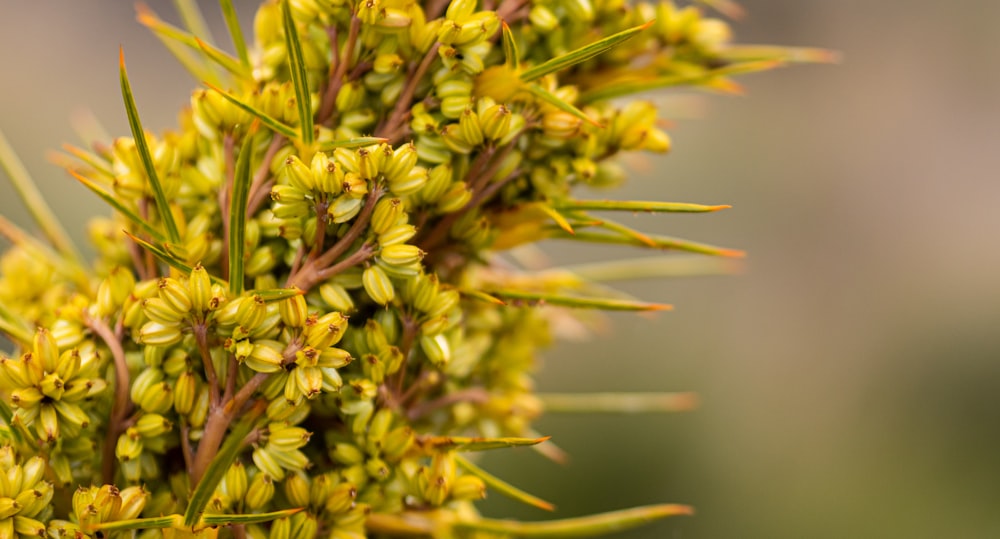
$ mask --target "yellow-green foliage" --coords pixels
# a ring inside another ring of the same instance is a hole
[[[481,518],[472,504],[490,489],[545,509],[551,506],[478,468],[467,452],[544,442],[531,428],[546,403],[532,389],[536,350],[550,340],[549,317],[573,309],[658,310],[668,308],[620,295],[592,280],[650,266],[610,265],[585,271],[529,271],[503,252],[549,238],[739,257],[738,251],[638,232],[591,211],[712,212],[726,206],[573,198],[621,182],[624,172],[612,159],[622,151],[666,152],[671,146],[649,101],[612,99],[656,88],[684,85],[723,91],[735,89],[728,75],[773,67],[784,61],[823,59],[820,51],[734,46],[726,23],[693,6],[608,0],[457,0],[265,1],[254,17],[252,46],[245,45],[230,2],[223,0],[235,56],[141,8],[139,17],[207,84],[193,92],[176,131],[143,135],[139,111],[154,105],[131,93],[123,54],[120,81],[133,136],[70,151],[78,161],[69,172],[115,208],[113,217],[94,220],[89,231],[99,258],[82,262],[5,147],[0,154],[48,240],[33,239],[2,219],[0,229],[14,244],[0,259],[0,327],[16,348],[1,358],[0,536],[127,537],[231,536],[240,538],[489,537],[603,533],[690,511],[686,506],[658,505],[577,519],[529,524]],[[190,27],[199,27],[190,2],[179,2]]]

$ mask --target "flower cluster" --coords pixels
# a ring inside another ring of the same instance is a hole
[[[654,311],[667,307],[619,295],[581,273],[532,271],[504,251],[548,238],[737,256],[737,251],[639,232],[592,211],[710,212],[725,206],[575,199],[576,190],[615,186],[625,175],[612,158],[624,151],[666,152],[671,145],[651,102],[614,99],[669,85],[732,90],[730,75],[820,57],[819,51],[731,45],[728,25],[693,6],[613,0],[427,0],[267,0],[255,14],[253,47],[246,45],[230,1],[222,0],[236,56],[141,9],[139,19],[171,44],[205,86],[194,91],[176,130],[157,136],[143,131],[122,58],[120,81],[133,136],[71,149],[70,173],[116,209],[114,217],[94,221],[90,231],[99,259],[87,265],[62,240],[57,224],[41,222],[52,247],[0,223],[15,245],[0,258],[0,328],[18,348],[1,359],[0,535],[67,537],[216,537],[358,539],[371,536],[500,537],[553,533],[571,535],[628,527],[650,519],[690,512],[686,506],[653,506],[585,519],[530,525],[482,518],[473,505],[489,488],[539,507],[551,506],[478,468],[470,452],[545,442],[531,428],[545,404],[532,385],[536,350],[550,340],[549,322],[567,313],[536,306]]]

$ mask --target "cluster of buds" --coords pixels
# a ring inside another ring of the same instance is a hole
[[[545,407],[532,381],[537,351],[551,340],[550,324],[577,325],[566,309],[662,310],[665,306],[622,297],[583,273],[539,270],[525,255],[501,256],[500,252],[548,238],[738,257],[739,251],[646,234],[589,211],[711,212],[725,206],[575,199],[579,189],[616,185],[624,175],[612,158],[625,151],[667,152],[671,145],[651,101],[615,99],[670,85],[733,91],[730,75],[774,67],[784,61],[824,59],[820,50],[733,46],[728,25],[697,6],[612,0],[464,0],[413,2],[394,0],[265,0],[255,15],[253,47],[244,40],[231,1],[222,0],[236,55],[141,8],[139,20],[184,52],[185,63],[206,86],[195,90],[176,130],[157,136],[144,133],[122,55],[120,83],[133,136],[68,150],[78,160],[68,171],[117,210],[113,219],[97,219],[89,230],[99,258],[85,265],[54,222],[38,219],[52,246],[0,224],[16,245],[0,258],[0,330],[17,348],[0,359],[0,537],[172,537],[301,538],[574,536],[689,512],[687,506],[667,505],[529,526],[481,517],[474,504],[490,490],[548,510],[551,506],[475,466],[472,452],[528,444],[550,456],[559,454],[531,425]],[[629,272],[627,262],[602,273]]]

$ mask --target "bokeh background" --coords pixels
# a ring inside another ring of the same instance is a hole
[[[484,463],[511,481],[558,504],[560,517],[664,501],[692,503],[697,517],[671,520],[620,536],[632,538],[1000,538],[1000,181],[1000,49],[995,32],[1000,3],[988,1],[743,0],[750,16],[736,25],[739,41],[820,46],[842,51],[842,65],[797,67],[745,78],[748,96],[695,99],[676,93],[659,98],[673,111],[675,152],[667,157],[630,161],[637,172],[626,188],[628,197],[733,204],[734,209],[706,216],[638,216],[633,223],[655,231],[746,249],[750,253],[742,275],[639,282],[625,287],[648,298],[676,304],[676,311],[654,318],[613,316],[610,333],[586,342],[562,343],[547,351],[538,386],[547,391],[695,390],[703,397],[700,410],[688,414],[628,416],[548,415],[538,426],[573,457],[567,466],[554,465],[530,451],[512,451]],[[97,200],[45,160],[45,152],[75,138],[68,118],[88,107],[114,135],[128,133],[118,87],[117,47],[124,44],[132,83],[147,129],[171,128],[194,83],[135,20],[130,2],[112,0],[19,2],[0,2],[0,127],[10,138],[64,222],[82,239],[86,216],[105,211]],[[630,256],[628,251],[571,251],[552,245],[557,262]],[[29,225],[8,184],[0,181],[0,214]],[[493,516],[545,517],[493,496],[485,510]],[[204,2],[215,27],[221,28],[215,2]],[[168,19],[172,12],[168,1],[149,2]],[[249,21],[253,1],[236,4]]]

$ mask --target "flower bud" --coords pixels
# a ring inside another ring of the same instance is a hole
[[[451,350],[450,345],[447,339],[444,335],[436,335],[434,336],[422,336],[419,341],[421,348],[430,362],[435,366],[440,368],[447,364],[451,358]]]
[[[212,309],[211,304],[212,295],[211,284],[211,280],[206,269],[199,263],[193,269],[189,277],[188,286],[190,293],[192,308],[197,316]]]
[[[197,393],[197,379],[193,373],[185,371],[179,375],[174,387],[174,408],[179,415],[189,415],[195,404]]]
[[[192,304],[187,287],[182,284],[177,280],[172,278],[163,278],[158,281],[159,297],[165,301],[170,307],[174,311],[182,315],[187,313],[192,309]]]
[[[261,509],[267,505],[273,497],[275,488],[274,487],[272,478],[266,473],[257,473],[250,482],[244,501],[245,505],[249,510],[254,511]]]
[[[278,302],[278,307],[282,322],[288,327],[299,328],[303,327],[308,316],[306,301],[302,293]]]
[[[281,170],[281,177],[284,178],[288,185],[298,189],[300,192],[310,192],[314,191],[316,187],[313,176],[307,166],[295,155],[291,155],[286,158],[284,167]]]
[[[365,290],[372,300],[381,305],[386,305],[394,299],[395,295],[394,287],[391,280],[382,268],[373,264],[364,270],[362,278]]]

